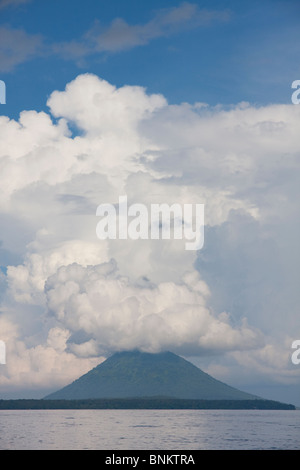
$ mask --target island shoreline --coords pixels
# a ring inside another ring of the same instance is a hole
[[[0,399],[0,410],[49,410],[72,409],[76,410],[81,409],[130,409],[134,410],[137,409],[144,410],[148,409],[165,410],[189,410],[265,410],[296,410],[295,406],[291,404],[287,404],[271,400],[260,399],[244,400],[214,400],[192,399],[181,399],[165,397],[136,397],[134,398],[112,398],[90,399],[78,399],[74,400],[62,399],[53,400],[45,399],[13,399],[15,400]]]

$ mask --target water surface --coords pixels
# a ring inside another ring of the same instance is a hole
[[[0,410],[0,449],[25,450],[88,450],[194,450],[199,449],[206,450],[289,449],[300,449],[300,411],[272,410]]]

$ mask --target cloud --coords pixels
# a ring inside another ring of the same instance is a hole
[[[149,96],[143,87],[125,86],[118,89],[114,86],[104,80],[100,80],[95,76],[91,74],[87,74],[78,77],[77,79],[69,84],[64,92],[53,92],[47,103],[55,117],[63,117],[75,123],[79,129],[90,134],[95,133],[100,131],[103,137],[108,133],[115,132],[121,139],[132,137],[132,133],[135,132],[136,126],[140,121],[149,117],[157,110],[167,105],[165,98],[161,95],[155,94]],[[81,107],[84,99],[90,106]]]
[[[151,20],[143,24],[129,24],[122,18],[116,17],[109,26],[102,25],[100,21],[96,19],[92,27],[81,36],[65,42],[53,43],[48,46],[47,53],[68,60],[74,60],[80,68],[85,64],[84,60],[89,57],[105,53],[115,53],[146,45],[158,38],[171,36],[191,29],[207,27],[212,24],[229,21],[230,17],[230,12],[226,10],[214,10],[200,9],[198,5],[187,2],[184,2],[177,7],[158,9]]]
[[[230,16],[228,12],[201,9],[195,4],[185,2],[176,7],[166,8],[158,10],[153,19],[144,24],[130,25],[122,18],[118,18],[114,19],[109,27],[105,29],[98,23],[86,34],[86,38],[95,43],[95,51],[116,52],[147,44],[154,39],[161,37],[167,37],[182,31],[200,27],[208,26],[213,22],[220,22],[227,21]]]
[[[45,56],[54,56],[61,57],[65,60],[74,60],[80,68],[86,58],[94,55],[117,52],[130,49],[134,47],[146,45],[151,41],[160,37],[168,37],[183,31],[196,28],[209,26],[211,23],[228,21],[230,17],[229,11],[218,11],[201,9],[195,4],[185,2],[176,7],[158,9],[152,20],[144,24],[131,25],[121,18],[115,18],[109,27],[102,26],[97,19],[94,24],[82,37],[75,38],[67,42],[54,43],[46,45],[42,35],[32,35],[21,29],[14,29],[9,26],[0,26],[0,72],[11,72],[17,66],[36,57]],[[12,6],[17,6],[28,2],[31,0],[1,0],[0,9]]]
[[[94,367],[105,359],[100,357],[90,359],[80,358],[71,353],[65,351],[66,342],[70,333],[67,330],[56,327],[50,329],[45,342],[34,346],[29,346],[21,337],[14,324],[11,323],[8,318],[2,316],[0,319],[0,326],[1,336],[6,345],[6,365],[1,366],[0,384],[1,388],[1,393],[10,392],[13,390],[39,389],[45,385],[49,387],[56,386],[60,387],[74,380],[75,376],[74,371],[77,369],[79,375],[86,373],[92,367]]]
[[[29,3],[33,0],[0,0],[0,10],[9,7],[16,7],[20,5],[27,4],[25,3]]]
[[[299,226],[297,214],[298,202],[299,107],[290,105],[256,107],[243,103],[225,109],[219,106],[212,108],[202,103],[170,105],[162,95],[148,94],[145,88],[133,86],[117,87],[94,75],[84,73],[69,83],[63,91],[54,91],[48,101],[49,112],[23,111],[18,122],[0,116],[0,219],[5,222],[0,253],[7,266],[1,273],[1,339],[7,341],[10,360],[3,379],[6,389],[21,386],[23,379],[40,387],[62,385],[62,375],[68,368],[65,383],[92,367],[110,352],[120,349],[138,348],[150,351],[169,349],[182,353],[210,359],[210,366],[223,365],[224,357],[235,363],[236,376],[242,376],[243,360],[253,375],[265,373],[278,381],[295,382],[295,375],[288,365],[287,339],[299,334],[294,330],[299,298],[297,283]],[[205,245],[199,253],[185,251],[183,240],[98,240],[96,236],[96,208],[102,203],[118,204],[119,195],[128,195],[128,203],[205,203]]]
[[[167,281],[157,285],[141,286],[132,282],[118,273],[117,266],[113,260],[103,265],[83,267],[79,263],[60,268],[55,275],[48,278],[45,288],[48,308],[61,324],[71,332],[85,332],[85,342],[94,341],[98,346],[98,354],[105,354],[109,351],[139,349],[151,352],[156,352],[167,349],[185,351],[208,351],[248,349],[255,348],[261,344],[262,339],[259,333],[244,323],[238,328],[231,327],[228,315],[223,314],[215,318],[206,306],[206,298],[209,293],[207,286],[201,280],[198,273],[194,272],[185,275],[181,286]]]
[[[61,266],[70,265],[75,262],[81,263],[83,267],[101,262],[107,260],[107,255],[105,250],[102,245],[90,243],[79,240],[71,240],[60,244],[56,249],[53,248],[47,252],[39,250],[39,253],[35,252],[27,255],[26,259],[23,264],[16,266],[8,266],[7,277],[9,284],[10,292],[15,300],[20,303],[39,304],[43,304],[43,296],[45,284],[49,276],[53,275]]]
[[[227,221],[219,227],[208,228],[206,235],[206,245],[202,251],[198,253],[198,259],[196,265],[201,272],[204,280],[208,283],[212,291],[212,305],[217,312],[223,309],[229,310],[236,318],[242,314],[249,317],[265,331],[272,332],[273,338],[280,334],[280,325],[287,331],[293,332],[297,315],[299,295],[296,287],[297,267],[299,260],[297,242],[300,227],[297,218],[297,204],[295,200],[293,217],[283,213],[283,208],[278,207],[278,217],[282,221],[275,224],[273,218],[264,221],[256,220],[242,213],[236,212],[231,213]],[[288,206],[293,206],[293,200]]]
[[[14,29],[10,27],[0,26],[0,72],[11,72],[17,66],[41,54],[43,43],[42,35],[32,35],[21,29]]]

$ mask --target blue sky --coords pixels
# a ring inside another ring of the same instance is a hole
[[[5,112],[14,117],[22,109],[45,109],[45,99],[55,88],[60,89],[77,74],[85,72],[94,73],[119,86],[125,83],[147,87],[150,93],[163,93],[170,103],[179,103],[183,101],[231,104],[243,101],[259,104],[274,103],[287,103],[290,99],[290,86],[299,71],[299,3],[294,1],[202,1],[187,3],[171,1],[131,2],[117,1],[109,2],[98,0],[74,1],[71,8],[68,0],[55,0],[51,2],[36,1],[3,1],[0,12],[3,43],[1,50],[0,74],[7,83],[7,104]],[[114,44],[112,38],[122,29],[120,23],[113,31],[112,26],[117,17],[122,19],[128,27],[127,32],[135,36],[130,43],[125,37],[122,44]],[[173,8],[183,11],[175,23],[165,25],[164,20]],[[110,31],[114,33],[106,41],[103,47],[97,47],[96,37]],[[62,53],[63,49],[73,43],[73,49]]]
[[[117,350],[137,348],[151,352],[168,349],[186,357],[218,379],[255,394],[300,405],[299,367],[291,363],[291,342],[300,338],[299,309],[299,161],[300,107],[291,102],[293,80],[300,80],[300,4],[296,1],[189,1],[85,0],[0,0],[0,78],[7,86],[6,104],[0,107],[0,339],[7,343],[7,362],[0,370],[0,397],[41,397],[71,382]],[[115,203],[126,193],[131,203],[205,203],[205,244],[199,252],[187,252],[177,244],[133,241],[100,242],[95,236],[97,206],[104,202]]]

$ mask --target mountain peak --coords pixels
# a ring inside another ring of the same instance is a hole
[[[241,391],[215,379],[185,359],[171,352],[150,353],[134,350],[130,351],[117,352],[90,371],[62,389],[47,396],[46,399],[83,399],[152,397],[159,396],[188,399],[198,399],[249,400],[257,397]]]

